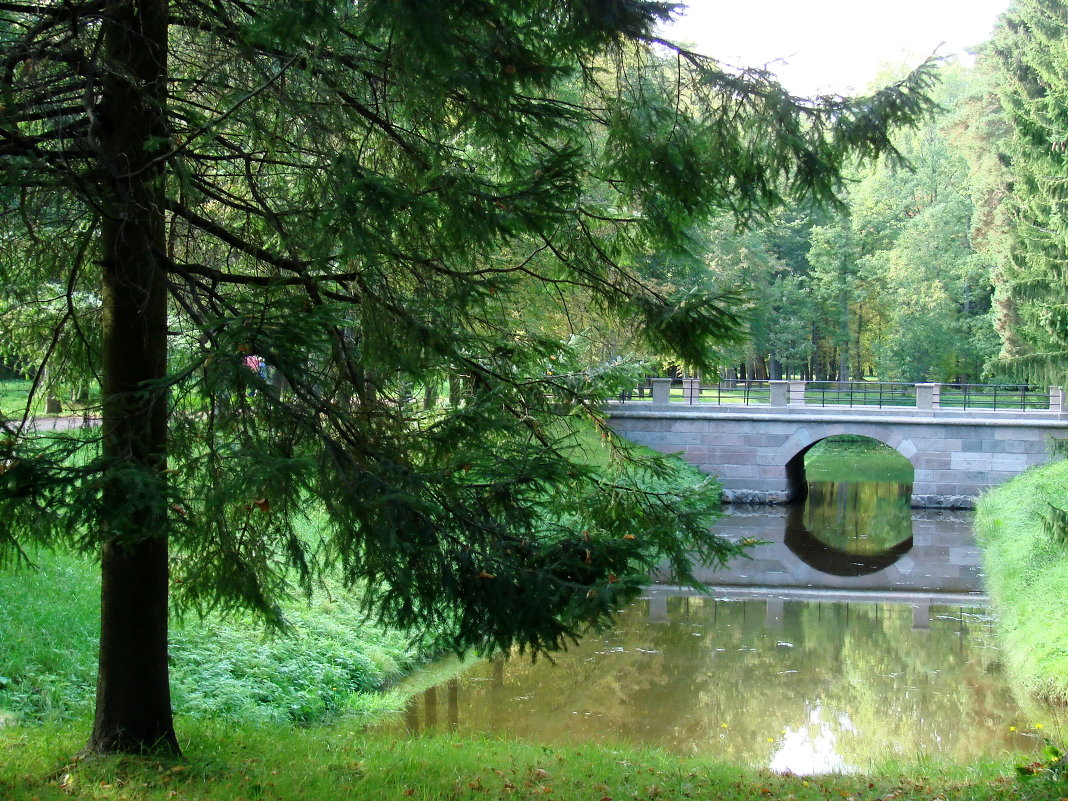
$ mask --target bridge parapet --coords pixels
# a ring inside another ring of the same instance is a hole
[[[1068,419],[1063,388],[1054,385],[1043,391],[1019,385],[983,385],[924,383],[774,381],[728,381],[706,386],[698,379],[651,378],[645,385],[621,395],[620,403],[672,408],[697,407],[707,410],[737,411],[740,407],[810,414],[819,409],[831,410],[835,413],[865,413],[898,414],[904,416],[954,416],[962,413],[972,416],[982,413],[1008,414],[1033,419]]]

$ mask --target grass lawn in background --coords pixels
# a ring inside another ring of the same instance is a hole
[[[883,443],[863,436],[840,435],[825,439],[815,444],[805,455],[805,474],[808,481],[871,481],[901,483],[911,483],[915,473],[910,462],[893,448]]]
[[[31,385],[31,381],[13,380],[0,381],[0,415],[7,417],[21,416],[25,408],[27,398]]]

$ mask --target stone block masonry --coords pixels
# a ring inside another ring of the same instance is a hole
[[[944,414],[938,409],[849,408],[790,406],[759,406],[629,402],[615,405],[610,410],[611,425],[620,435],[661,452],[674,453],[723,481],[725,499],[734,502],[783,503],[803,492],[803,461],[805,452],[821,439],[840,434],[862,435],[893,447],[914,465],[913,507],[970,508],[985,490],[1033,466],[1049,462],[1047,440],[1068,437],[1068,422],[1054,409],[1049,412],[974,410]]]

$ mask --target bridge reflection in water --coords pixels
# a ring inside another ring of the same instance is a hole
[[[863,768],[875,761],[931,754],[958,761],[1041,747],[1041,733],[1057,736],[1057,721],[1020,712],[1003,680],[988,620],[978,611],[954,605],[932,605],[928,628],[916,628],[909,604],[803,600],[780,596],[731,600],[718,597],[676,596],[662,592],[625,610],[614,630],[590,637],[552,662],[499,658],[472,666],[444,684],[413,696],[399,731],[513,737],[545,744],[632,743],[802,773]]]
[[[833,485],[824,489],[814,482],[805,505],[781,507],[735,505],[727,507],[728,514],[715,528],[732,539],[756,539],[765,542],[750,549],[748,559],[735,560],[727,570],[699,569],[698,579],[714,587],[749,587],[770,589],[803,588],[818,590],[880,591],[881,596],[894,593],[947,595],[952,602],[982,603],[981,557],[971,534],[971,513],[964,511],[914,509],[907,515],[894,498],[877,493],[869,497],[868,528],[859,528],[854,520],[865,510],[853,506],[843,522],[826,526],[826,508],[818,505],[829,493],[838,502],[841,490]],[[659,576],[660,583],[670,583],[670,576]]]
[[[970,535],[970,513],[917,510],[903,517],[886,489],[867,490],[852,498],[840,486],[813,487],[809,507],[732,507],[717,528],[727,536],[767,541],[723,571],[704,571],[702,579],[714,587],[709,595],[671,585],[667,576],[644,600],[623,611],[613,630],[591,635],[553,661],[499,658],[469,666],[442,685],[414,694],[400,731],[489,734],[546,743],[638,743],[799,773],[858,770],[880,760],[931,755],[962,761],[1014,751],[1040,750],[1043,734],[1063,737],[1063,727],[1050,712],[1021,711],[1000,674],[1000,658],[983,604],[978,552]],[[874,529],[847,515],[828,527],[822,499],[878,521]]]

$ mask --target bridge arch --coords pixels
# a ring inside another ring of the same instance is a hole
[[[916,444],[890,427],[880,427],[888,430],[875,430],[869,425],[852,427],[847,425],[824,427],[815,432],[808,427],[799,430],[784,444],[782,456],[789,502],[804,500],[807,494],[807,480],[805,470],[805,458],[808,452],[820,442],[844,435],[861,437],[869,439],[892,448],[907,461],[915,473],[917,466],[915,459],[918,450]]]

